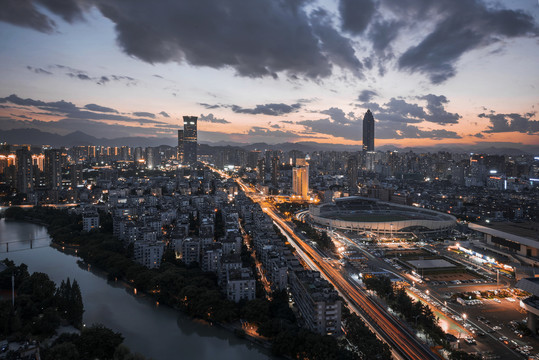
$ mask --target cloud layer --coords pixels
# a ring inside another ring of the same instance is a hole
[[[423,129],[430,123],[436,125],[456,124],[461,117],[459,114],[446,111],[445,106],[449,101],[442,95],[427,94],[413,99],[415,102],[392,98],[387,103],[381,104],[373,102],[365,102],[357,106],[365,109],[370,108],[374,113],[376,124],[375,137],[379,139],[429,138],[436,139],[452,138],[456,139],[462,137],[454,131],[443,129]],[[297,125],[302,125],[311,132],[329,135],[350,140],[360,141],[362,137],[362,117],[358,116],[351,112],[347,114],[341,109],[335,107],[318,112],[329,116],[329,118],[314,120],[306,120],[298,121]],[[367,90],[361,93],[359,98],[364,100],[373,98],[375,93]],[[415,124],[423,124],[421,129]]]
[[[387,0],[339,0],[337,9],[340,19],[327,9],[313,8],[313,2],[306,0],[260,0],[253,2],[238,0],[161,0],[158,6],[146,0],[19,0],[9,0],[1,5],[0,20],[50,34],[57,28],[56,23],[41,9],[45,8],[70,23],[83,20],[87,12],[94,8],[114,23],[118,45],[127,54],[149,63],[175,62],[218,69],[231,68],[239,75],[249,77],[278,77],[281,73],[295,80],[301,77],[316,80],[330,76],[336,68],[343,69],[362,79],[366,70],[377,64],[381,75],[391,64],[401,71],[424,74],[435,84],[443,82],[457,73],[457,61],[466,53],[496,43],[503,44],[503,39],[538,35],[537,24],[532,16],[522,11],[489,6],[483,0]],[[103,84],[114,78],[106,75],[91,76],[83,72],[67,72],[68,76],[82,80],[90,80]],[[404,37],[409,45],[396,53],[397,44]],[[30,71],[46,74],[48,70],[31,67]],[[358,59],[358,50],[365,55],[363,60]]]

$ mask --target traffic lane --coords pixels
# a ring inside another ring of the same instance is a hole
[[[423,344],[418,343],[418,339],[410,338],[410,335],[397,329],[397,326],[384,316],[385,311],[375,308],[366,297],[361,297],[358,292],[354,290],[348,282],[342,279],[342,275],[323,262],[320,256],[301,240],[290,227],[279,218],[275,214],[268,206],[265,211],[284,228],[286,229],[290,236],[294,237],[300,247],[314,259],[327,275],[333,273],[333,279],[335,283],[339,283],[341,287],[349,291],[358,304],[363,303],[364,310],[370,310],[371,316],[374,315],[373,320],[378,320],[377,324],[393,335],[389,337],[393,343],[397,340],[399,349],[411,359],[438,359],[430,350],[423,348]]]
[[[341,292],[349,295],[359,306],[363,308],[376,323],[389,334],[391,343],[397,341],[399,348],[412,358],[437,359],[435,355],[421,343],[404,330],[402,326],[398,324],[399,319],[391,319],[386,311],[379,308],[374,304],[364,295],[359,292],[346,280],[342,278],[342,275],[333,268],[322,261],[319,255],[308,246],[303,243],[304,250],[312,256],[317,259],[318,264],[332,281],[336,287],[340,288]],[[297,238],[298,242],[302,244],[302,240],[295,234],[289,234]],[[286,226],[290,231],[290,227]]]

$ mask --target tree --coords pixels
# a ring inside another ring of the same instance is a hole
[[[68,343],[63,343],[55,345],[48,351],[44,357],[46,360],[50,359],[51,360],[76,360],[80,359],[80,355],[75,344],[70,342],[66,342]]]
[[[123,337],[120,333],[116,333],[110,329],[107,328],[102,325],[93,325],[90,327],[83,329],[79,338],[76,342],[76,345],[82,360],[105,359],[109,359],[113,358],[116,347],[123,342]]]
[[[113,360],[144,360],[146,359],[143,355],[136,353],[135,354],[131,353],[130,349],[124,345],[120,344],[116,349],[114,353]]]
[[[47,274],[38,272],[35,272],[29,277],[24,280],[18,289],[18,296],[23,295],[29,295],[31,299],[34,303],[39,304],[42,308],[50,305],[55,300],[54,297],[56,291],[56,287],[54,282],[50,280]]]
[[[78,282],[74,279],[72,286],[70,296],[70,300],[71,304],[68,313],[68,320],[71,321],[73,325],[79,328],[82,326],[83,315],[84,311],[84,307],[81,293],[80,288]]]
[[[358,316],[354,314],[350,314],[346,319],[345,326],[348,340],[355,346],[358,353],[362,354],[364,359],[391,359],[391,353],[389,347],[381,341],[377,339],[375,335],[372,333]]]

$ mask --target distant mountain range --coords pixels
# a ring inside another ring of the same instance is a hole
[[[86,145],[145,147],[153,147],[163,145],[176,146],[177,142],[176,138],[128,137],[110,139],[94,137],[79,131],[64,135],[55,134],[29,128],[25,129],[0,130],[0,141],[12,144],[50,145],[54,147],[66,146],[68,147]],[[521,155],[526,154],[539,156],[539,145],[525,145],[513,143],[493,143],[485,142],[473,145],[461,144],[443,144],[442,146],[412,147],[401,148],[393,145],[385,145],[375,148],[380,151],[388,151],[397,150],[401,152],[438,152],[443,151],[459,153],[481,152],[496,155]],[[217,147],[238,147],[246,150],[265,149],[289,151],[296,150],[308,153],[315,151],[360,151],[362,146],[356,145],[326,144],[327,143],[305,142],[272,144],[260,143],[249,144],[233,142],[206,142],[202,141],[201,144]],[[202,151],[206,146],[201,146]]]

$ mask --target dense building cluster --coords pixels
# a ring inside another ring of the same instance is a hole
[[[339,335],[341,331],[341,301],[335,289],[325,280],[320,277],[320,273],[316,271],[305,270],[293,253],[284,243],[277,233],[270,217],[263,212],[259,204],[253,202],[241,192],[235,199],[244,223],[244,229],[252,240],[255,253],[261,264],[263,274],[273,290],[284,290],[288,288],[296,304],[302,319],[306,327],[315,332],[322,334]]]

